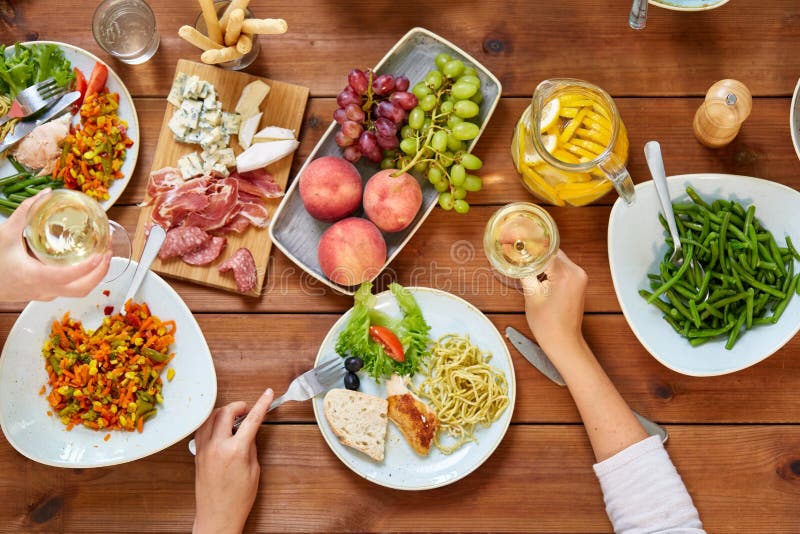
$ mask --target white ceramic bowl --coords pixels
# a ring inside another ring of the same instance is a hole
[[[671,10],[678,11],[694,12],[695,11],[704,11],[714,9],[726,4],[730,0],[648,0],[648,4]]]
[[[647,274],[657,272],[659,262],[668,250],[663,229],[657,219],[659,206],[652,180],[636,186],[636,201],[630,208],[618,200],[612,209],[608,229],[608,252],[613,284],[624,315],[632,330],[642,344],[657,360],[670,369],[687,375],[702,376],[722,375],[740,370],[760,362],[784,346],[800,329],[800,297],[795,296],[776,325],[756,327],[742,335],[731,351],[725,349],[726,339],[712,341],[693,348],[685,338],[678,335],[662,317],[662,313],[638,294],[639,289],[649,289]],[[800,193],[780,184],[755,178],[717,174],[695,174],[670,177],[668,181],[673,201],[684,202],[689,200],[684,188],[690,184],[704,199],[722,198],[740,201],[745,207],[755,203],[757,217],[774,236],[779,245],[788,234],[794,243],[800,243]]]
[[[7,440],[17,451],[34,461],[52,466],[75,468],[99,467],[124,463],[153,454],[187,437],[207,418],[215,404],[217,387],[213,362],[202,332],[190,311],[175,291],[157,275],[150,271],[141,287],[136,300],[146,302],[153,313],[163,320],[174,319],[177,325],[176,340],[172,347],[176,355],[168,366],[176,370],[174,379],[169,383],[162,373],[164,403],[158,406],[157,414],[147,421],[143,433],[120,431],[94,431],[80,426],[68,431],[56,416],[47,415],[50,406],[39,390],[48,380],[40,350],[50,331],[50,325],[67,311],[87,328],[100,324],[104,315],[104,307],[110,305],[118,308],[135,270],[136,262],[132,261],[126,272],[114,281],[99,286],[83,299],[60,298],[49,302],[31,302],[22,312],[8,335],[0,360],[0,424]],[[111,436],[107,442],[103,438],[109,432]],[[109,297],[103,294],[104,289],[110,291]]]
[[[800,78],[794,90],[794,91],[791,103],[790,112],[790,129],[792,142],[798,158],[800,158]]]

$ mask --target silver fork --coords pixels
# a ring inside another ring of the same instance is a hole
[[[4,117],[0,118],[0,125],[17,118],[26,118],[42,110],[54,102],[56,97],[60,97],[64,93],[64,89],[58,86],[56,82],[52,77],[25,89],[18,94],[9,111]]]
[[[306,401],[331,388],[340,379],[345,375],[344,360],[337,357],[317,366],[301,374],[292,381],[284,394],[273,400],[269,408],[268,412],[288,401]],[[233,427],[234,434],[247,415],[235,417]],[[195,441],[193,438],[188,445],[190,452],[196,455]]]

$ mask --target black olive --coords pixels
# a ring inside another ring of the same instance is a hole
[[[352,356],[346,359],[344,365],[347,370],[353,373],[359,372],[363,366],[363,361],[360,357]]]
[[[344,384],[346,389],[351,390],[358,390],[360,385],[360,381],[357,375],[352,372],[348,372],[344,378]]]

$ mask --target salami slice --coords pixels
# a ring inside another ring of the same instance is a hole
[[[219,272],[224,272],[233,271],[237,289],[240,293],[247,293],[255,289],[257,282],[257,272],[254,259],[248,248],[239,248],[232,256],[220,264],[218,268]]]
[[[211,241],[212,236],[206,232],[196,227],[191,227],[181,226],[168,231],[158,255],[159,259],[167,259],[182,256],[207,245]]]
[[[227,241],[226,237],[217,237],[215,236],[205,245],[199,248],[181,256],[181,259],[188,264],[193,265],[206,265],[214,261],[220,254],[226,245]]]

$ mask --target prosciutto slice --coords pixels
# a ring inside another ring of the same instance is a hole
[[[148,182],[147,189],[147,194],[150,198],[142,205],[150,205],[157,196],[172,190],[183,184],[185,181],[179,169],[172,167],[166,167],[159,170],[151,172]]]
[[[213,262],[225,247],[225,237],[210,237],[233,233],[241,233],[251,226],[262,228],[269,226],[270,216],[265,200],[282,197],[283,191],[271,175],[262,169],[241,173],[234,171],[227,177],[207,175],[184,180],[179,170],[172,167],[166,167],[150,174],[147,191],[150,198],[148,202],[153,204],[152,221],[168,230],[167,240],[158,256],[163,258],[180,256],[186,262],[193,265],[203,265]],[[242,252],[234,262],[239,270],[247,261]],[[193,228],[191,232],[183,230],[170,239],[170,234],[175,230]],[[247,251],[251,263],[253,256]]]

